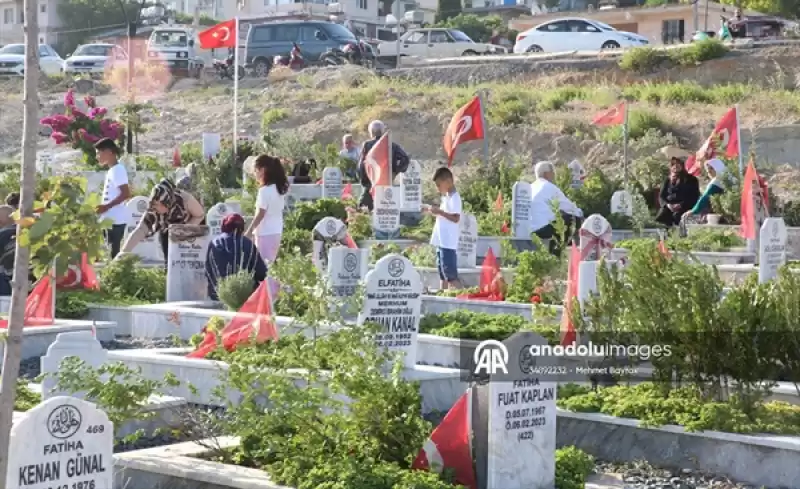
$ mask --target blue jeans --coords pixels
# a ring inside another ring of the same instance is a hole
[[[457,253],[455,249],[440,248],[437,249],[437,266],[439,273],[440,279],[444,281],[451,282],[458,280],[457,259]]]

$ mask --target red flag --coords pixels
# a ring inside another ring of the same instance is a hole
[[[178,168],[181,167],[181,159],[180,148],[176,146],[173,152],[172,163],[174,168]]]
[[[738,157],[740,148],[739,141],[738,116],[736,107],[729,110],[719,121],[715,127],[712,133],[697,152],[688,157],[685,165],[688,172],[695,176],[700,174],[704,163],[718,155],[717,148],[724,152],[723,154],[729,158]]]
[[[197,346],[196,350],[187,355],[187,358],[204,358],[213,351],[217,349],[217,336],[214,332],[207,329],[208,328],[203,328],[204,337],[202,342]]]
[[[757,173],[752,157],[749,162],[745,173],[740,205],[740,214],[741,218],[740,233],[741,237],[748,240],[755,240],[759,230],[756,223],[758,210],[756,201],[760,200],[760,204],[765,209],[769,210],[769,198],[768,187],[765,180]]]
[[[47,275],[35,284],[32,290],[27,297],[24,315],[24,326],[49,326],[54,324],[54,297],[51,277]],[[0,319],[0,329],[8,327],[8,319]]]
[[[99,290],[99,283],[97,279],[95,271],[89,262],[87,254],[83,252],[80,265],[70,265],[65,275],[56,281],[57,289],[74,289]]]
[[[577,297],[579,274],[579,267],[581,259],[580,252],[576,245],[573,242],[570,252],[568,267],[568,275],[567,286],[563,303],[563,308],[560,331],[561,335],[561,346],[567,346],[575,343],[577,339],[577,334],[572,319],[572,312],[573,302]]]
[[[365,169],[368,177],[372,184],[371,194],[374,196],[375,187],[380,186],[392,186],[391,168],[392,148],[388,131],[374,144],[365,157]]]
[[[321,185],[323,182],[322,178],[321,180],[320,178],[316,183],[317,185]]]
[[[470,437],[471,433],[471,415],[470,411],[471,389],[467,390],[456,402],[438,426],[433,431],[430,438],[422,448],[412,464],[412,469],[419,470],[430,470],[440,473],[445,469],[451,469],[454,473],[455,482],[471,489],[477,489],[476,480],[472,457]]]
[[[342,193],[342,200],[352,199],[354,198],[352,192],[352,185],[351,183],[347,183],[344,187]]]
[[[499,190],[496,200],[494,204],[494,210],[497,211],[502,211],[504,207],[504,202],[502,193]]]
[[[356,243],[350,235],[348,232],[345,237],[345,243],[348,248],[353,249],[357,249],[358,247]]]
[[[443,146],[448,159],[448,166],[451,166],[457,147],[463,142],[484,139],[484,132],[481,99],[476,96],[468,103],[456,111],[445,132],[443,140]]]
[[[479,287],[478,293],[464,294],[459,295],[455,298],[462,299],[496,301],[504,301],[503,280],[500,268],[492,249],[490,247],[482,263]]]
[[[599,113],[594,116],[592,123],[599,126],[607,126],[620,125],[625,123],[625,116],[627,108],[625,102],[619,103],[619,104],[609,108],[604,111]]]
[[[201,49],[211,49],[229,47],[235,47],[238,34],[236,28],[236,20],[232,19],[213,26],[199,33],[198,38]]]
[[[501,233],[504,234],[509,234],[510,230],[507,222],[505,220],[501,228]]]
[[[668,249],[664,240],[660,240],[658,246],[658,250],[661,254],[662,256],[666,258],[670,258],[671,256],[669,249]]]

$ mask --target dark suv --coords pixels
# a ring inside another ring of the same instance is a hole
[[[249,31],[246,48],[246,62],[248,66],[252,66],[258,76],[265,76],[268,72],[275,56],[288,55],[293,47],[293,43],[297,43],[305,60],[310,63],[315,63],[319,61],[320,56],[332,48],[340,48],[349,42],[358,41],[353,33],[345,27],[334,23],[318,21],[288,21],[256,25],[252,25]]]

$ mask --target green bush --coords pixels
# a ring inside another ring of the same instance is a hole
[[[519,315],[479,313],[465,310],[459,310],[440,314],[428,314],[423,317],[420,323],[420,333],[431,334],[447,337],[482,341],[484,340],[493,339],[502,341],[518,331],[533,331],[541,335],[551,344],[559,344],[559,328],[557,324],[550,324],[540,325],[532,322]]]
[[[166,295],[166,274],[164,269],[160,267],[154,268],[146,268],[139,265],[140,257],[131,254],[123,256],[107,265],[98,272],[101,292],[106,296],[129,301],[133,300],[145,303],[160,303],[165,301]]]
[[[641,73],[653,71],[659,68],[665,63],[673,63],[678,65],[687,66],[695,65],[710,60],[723,57],[729,50],[721,41],[710,39],[693,43],[686,47],[669,50],[665,50],[649,47],[632,48],[624,53],[619,64],[622,69]]]
[[[668,57],[663,50],[650,47],[640,47],[627,50],[620,59],[619,66],[624,70],[639,72],[646,72],[653,71],[659,68],[661,64],[668,60]]]
[[[557,450],[555,455],[556,461],[556,478],[555,485],[556,489],[584,489],[587,477],[594,471],[594,458],[590,455],[573,446],[569,446]]]
[[[629,140],[635,140],[643,137],[651,131],[657,131],[661,133],[666,133],[670,131],[669,125],[656,114],[650,111],[631,110],[628,116],[628,136]],[[623,126],[611,126],[601,134],[601,140],[612,143],[621,143],[624,139]]]
[[[318,200],[298,203],[286,219],[287,224],[300,230],[312,231],[319,221],[326,217],[333,217],[345,222],[348,218],[345,203],[338,199],[328,198]]]
[[[16,384],[16,395],[14,407],[14,411],[25,412],[31,409],[40,403],[41,403],[41,395],[30,389],[26,379],[18,378]]]
[[[721,41],[714,39],[708,39],[692,43],[688,46],[674,51],[669,54],[672,61],[680,65],[695,65],[707,61],[725,56],[729,50]]]
[[[248,271],[241,269],[238,273],[230,275],[220,280],[217,286],[217,293],[220,301],[231,311],[238,311],[254,292],[254,279],[252,274]]]

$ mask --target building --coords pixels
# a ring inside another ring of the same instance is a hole
[[[509,21],[509,28],[521,32],[542,23],[562,17],[571,17],[578,16],[603,22],[621,30],[636,33],[649,39],[652,44],[667,44],[688,42],[695,31],[718,31],[721,26],[721,17],[732,17],[735,7],[712,2],[699,3],[693,4],[666,4],[656,7],[626,7],[618,8],[612,6],[580,11],[561,11],[522,17]],[[760,16],[758,12],[744,10],[745,16]]]
[[[0,44],[22,43],[24,39],[23,27],[24,21],[24,4],[22,0],[0,0],[0,11],[3,15],[0,19]],[[39,43],[54,44],[57,38],[56,32],[61,28],[60,20],[57,13],[58,0],[40,0],[38,19],[40,28]]]

